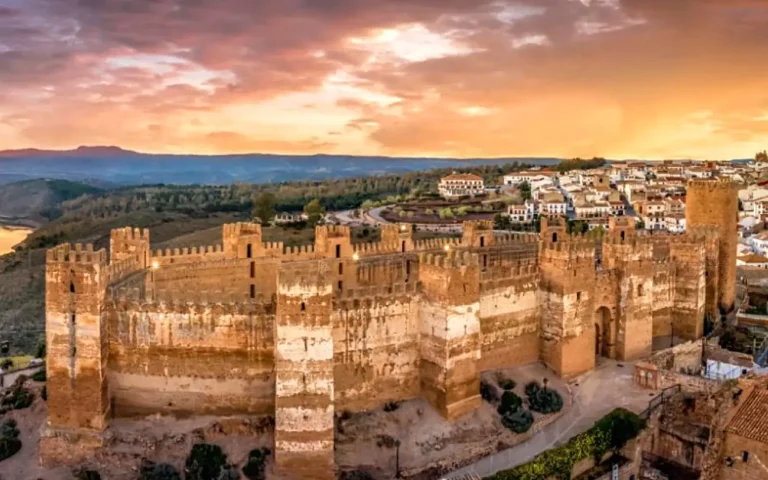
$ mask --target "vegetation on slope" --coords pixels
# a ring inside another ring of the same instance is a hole
[[[16,219],[30,219],[41,223],[58,217],[61,213],[61,206],[64,202],[85,196],[102,194],[105,190],[83,183],[64,180],[41,179],[17,182],[0,186],[0,216],[8,217]]]

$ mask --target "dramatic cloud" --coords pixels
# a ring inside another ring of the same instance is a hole
[[[324,0],[0,0],[0,149],[32,146],[58,148],[89,144],[113,144],[145,151],[206,153],[256,151],[469,156],[536,155],[638,157],[745,157],[767,147],[768,133],[768,3],[764,0]]]

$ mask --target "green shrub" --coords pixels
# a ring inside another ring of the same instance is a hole
[[[175,467],[169,464],[163,463],[155,463],[147,460],[143,460],[139,472],[139,480],[181,480],[181,475]]]
[[[18,430],[16,420],[10,419],[0,424],[0,461],[1,461],[12,456],[20,450],[22,445],[21,441],[19,439],[20,431]]]
[[[250,451],[248,455],[248,459],[242,470],[244,475],[251,480],[262,480],[266,478],[265,473],[265,464],[267,457],[271,454],[271,450],[267,448],[263,448],[259,449],[255,449]]]
[[[8,392],[0,400],[0,411],[6,411],[14,409],[20,409],[29,407],[33,403],[34,397],[33,393],[24,387],[27,377],[21,374],[16,380]]]
[[[341,473],[340,480],[374,480],[374,478],[369,472],[362,470],[356,470],[352,471],[346,471]]]
[[[536,391],[534,395],[528,397],[528,401],[530,409],[537,412],[546,414],[560,411],[563,406],[563,397],[555,390],[550,388],[547,388]]]
[[[37,344],[35,358],[45,359],[46,357],[46,344],[43,340]]]
[[[185,480],[218,480],[222,474],[225,474],[226,470],[227,457],[219,445],[214,444],[198,443],[193,446],[191,451],[185,462]]]
[[[531,461],[508,470],[499,472],[493,476],[487,478],[494,480],[546,480],[552,477],[563,479],[570,479],[571,471],[574,464],[579,461],[590,457],[599,458],[612,449],[617,450],[630,439],[636,437],[645,425],[644,421],[632,412],[620,408],[614,410],[594,424],[590,429],[570,439],[568,443],[540,454]]]
[[[101,480],[100,474],[96,471],[83,468],[79,468],[73,472],[77,480]]]
[[[47,369],[43,368],[32,375],[31,377],[34,381],[41,382],[45,382],[46,380],[46,370]]]
[[[500,415],[504,416],[515,412],[521,408],[522,404],[522,399],[514,393],[510,391],[505,391],[502,396],[500,404],[497,410]]]
[[[501,418],[502,424],[507,428],[517,433],[524,433],[528,431],[532,425],[534,420],[532,413],[528,410],[519,409],[515,412],[506,414]]]
[[[535,393],[539,391],[541,387],[539,383],[535,381],[533,381],[526,384],[525,388],[525,392],[526,396],[530,397],[535,395]]]
[[[504,390],[511,390],[515,388],[516,384],[513,380],[505,378],[499,380],[499,386]]]
[[[495,386],[485,381],[480,381],[480,394],[483,399],[487,402],[492,403],[496,402],[499,398],[498,391]]]

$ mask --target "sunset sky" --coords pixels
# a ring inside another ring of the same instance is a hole
[[[744,158],[768,147],[768,0],[279,0],[0,0],[0,148],[71,148],[80,145],[114,145],[146,152],[193,153],[278,152],[453,156],[603,156],[613,158]]]

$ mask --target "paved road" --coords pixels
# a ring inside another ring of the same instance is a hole
[[[599,419],[619,406],[640,414],[647,406],[649,401],[657,392],[641,389],[635,386],[633,380],[634,365],[630,363],[622,364],[608,360],[602,360],[598,368],[570,384],[574,397],[574,404],[570,410],[540,433],[524,443],[485,458],[469,466],[452,473],[442,478],[449,479],[463,475],[476,474],[483,478],[526,462],[543,452],[566,442],[572,437],[588,429]]]

